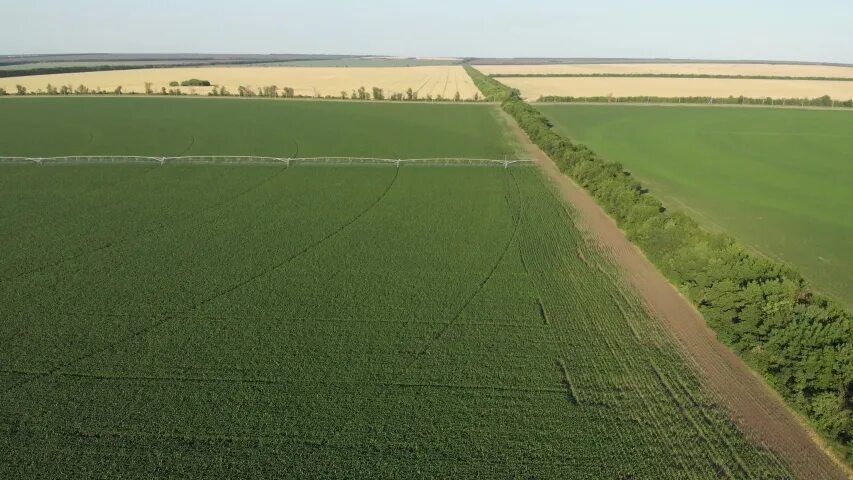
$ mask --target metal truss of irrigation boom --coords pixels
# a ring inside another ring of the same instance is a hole
[[[529,160],[508,160],[465,158],[440,158],[394,159],[363,157],[315,157],[293,158],[253,156],[180,156],[176,157],[140,156],[81,156],[35,157],[0,156],[0,164],[12,165],[21,164],[53,165],[72,164],[188,164],[259,165],[284,164],[288,166],[301,164],[316,165],[394,165],[398,167],[402,165],[465,166],[501,166],[505,168],[516,165],[528,165],[534,163]]]

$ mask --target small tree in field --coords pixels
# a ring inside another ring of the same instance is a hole
[[[65,95],[69,95],[73,93],[73,89],[72,85],[64,85],[60,87],[60,94]]]
[[[413,88],[408,88],[406,92],[406,100],[411,101],[415,99],[415,92],[411,89]]]
[[[151,95],[155,92],[153,90],[152,83],[150,82],[145,82],[144,84],[144,88],[145,92],[147,95]]]
[[[461,101],[461,97],[460,92],[457,91],[454,96],[454,101],[458,102]]]
[[[116,87],[113,92],[116,95],[122,95],[123,93],[123,87],[120,85]]]
[[[22,96],[27,94],[27,88],[21,85],[16,85],[17,95]]]
[[[373,87],[373,98],[376,100],[384,100],[385,98],[384,94],[383,89],[377,87]]]
[[[474,97],[473,96],[474,101],[479,101],[480,99],[480,94],[479,92],[475,92]]]
[[[341,98],[344,99],[348,99],[348,93],[345,91],[341,91]]]
[[[90,92],[89,88],[82,84],[75,89],[75,94],[81,95],[85,95],[90,93]]]
[[[0,96],[5,96],[7,95],[7,91],[3,88],[0,88]]]

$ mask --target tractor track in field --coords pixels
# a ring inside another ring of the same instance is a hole
[[[277,263],[266,268],[216,293],[173,313],[162,316],[158,320],[115,341],[95,350],[88,352],[60,365],[54,367],[40,375],[35,375],[30,378],[26,378],[19,382],[14,383],[4,390],[4,394],[28,384],[37,379],[47,376],[63,374],[62,370],[82,362],[141,337],[152,331],[173,320],[196,310],[202,306],[209,303],[285,266],[334,237],[356,222],[369,212],[385,198],[396,182],[401,168],[397,167],[391,181],[381,195],[351,219],[323,237]]]
[[[133,177],[121,179],[94,188],[85,192],[85,196],[93,196],[93,194],[121,186],[122,184],[131,183],[142,179],[150,173],[159,169],[156,165],[147,168],[140,174]],[[25,232],[37,229],[40,227],[31,227],[38,222],[28,222],[15,229],[10,229],[5,231],[0,235],[0,239],[10,238]],[[36,217],[41,221],[48,218],[48,215],[42,213]],[[80,217],[83,213],[79,213],[70,218]],[[123,201],[117,204],[123,204],[127,202]],[[65,220],[69,219],[66,215]]]
[[[509,128],[563,198],[575,211],[574,220],[580,230],[589,234],[614,261],[628,284],[638,293],[651,317],[660,321],[674,337],[679,348],[698,373],[703,384],[726,409],[738,427],[757,443],[766,446],[783,460],[799,478],[807,480],[853,478],[853,473],[829,452],[818,436],[736,353],[720,342],[697,310],[656,268],[634,244],[630,242],[614,221],[595,201],[589,193],[560,171],[556,164],[534,144],[516,122],[502,111]]]
[[[205,206],[197,210],[188,213],[168,222],[162,222],[138,232],[131,233],[120,238],[102,243],[92,248],[80,251],[74,254],[66,256],[5,278],[0,278],[0,285],[11,282],[26,276],[39,273],[61,265],[65,263],[85,256],[112,248],[147,236],[176,223],[188,220],[203,213],[214,210],[228,204],[266,184],[276,178],[288,168],[284,167],[273,174],[256,184],[220,202]],[[154,167],[143,174],[160,167]]]
[[[194,147],[196,139],[194,135],[191,135],[189,145],[186,147],[177,155],[178,157],[186,155],[190,150]]]
[[[437,333],[431,336],[415,353],[412,360],[401,371],[401,373],[391,383],[399,383],[404,376],[408,373],[410,369],[416,365],[420,358],[428,352],[430,347],[440,340],[458,320],[466,309],[480,293],[485,287],[493,276],[505,258],[517,236],[523,213],[523,198],[517,180],[511,170],[508,170],[516,190],[518,197],[518,206],[513,218],[514,222],[513,228],[503,250],[494,263],[488,273],[480,282],[475,290],[468,296],[463,304],[454,314],[448,322],[444,323]],[[509,201],[509,193],[507,192],[506,200],[508,207],[512,208]]]

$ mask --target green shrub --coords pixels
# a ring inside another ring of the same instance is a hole
[[[180,86],[187,87],[207,87],[211,86],[211,82],[206,80],[194,79],[191,79],[180,82]],[[179,85],[175,84],[174,87]]]

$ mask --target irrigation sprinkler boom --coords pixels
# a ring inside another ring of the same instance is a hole
[[[255,156],[175,156],[171,157],[155,156],[127,156],[108,155],[104,156],[74,156],[38,157],[0,156],[0,165],[31,164],[43,165],[60,164],[132,164],[149,163],[162,165],[171,164],[217,164],[240,165],[266,165],[283,163],[288,167],[296,164],[313,165],[336,165],[340,164],[353,165],[393,165],[399,168],[404,165],[463,166],[502,166],[506,168],[517,165],[529,165],[534,162],[527,160],[505,160],[470,158],[435,158],[391,159],[368,157],[310,157],[294,158]]]

